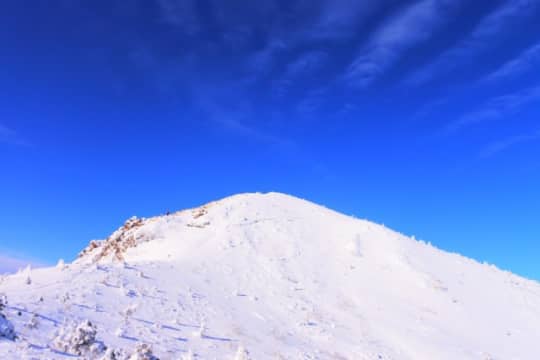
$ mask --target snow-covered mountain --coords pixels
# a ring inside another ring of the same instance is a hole
[[[132,218],[106,240],[91,242],[74,263],[48,268],[24,271],[0,279],[0,293],[6,294],[7,302],[0,297],[0,330],[5,336],[0,341],[0,359],[69,359],[75,356],[91,359],[151,359],[151,352],[161,359],[427,359],[540,359],[540,284],[454,254],[448,253],[370,222],[346,216],[306,201],[279,193],[237,195],[193,209],[147,219]],[[8,339],[11,326],[18,338],[14,341]]]

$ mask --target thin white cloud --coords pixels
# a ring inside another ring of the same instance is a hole
[[[318,112],[325,100],[328,95],[329,89],[326,87],[320,87],[308,91],[297,103],[295,107],[295,113],[304,118],[317,116]]]
[[[271,41],[262,49],[254,53],[247,58],[246,68],[251,72],[254,78],[267,74],[272,70],[274,63],[275,57],[276,57],[287,48],[287,44],[283,41],[276,38]]]
[[[310,36],[317,39],[342,39],[353,35],[355,27],[359,25],[364,21],[378,9],[388,2],[387,0],[371,1],[345,0],[323,0],[321,4],[320,14],[314,26],[309,31]]]
[[[504,64],[498,69],[485,78],[483,81],[490,82],[500,80],[511,77],[520,75],[525,73],[540,66],[540,42],[528,48],[517,57]]]
[[[345,76],[348,83],[353,86],[362,88],[369,85],[395,63],[401,56],[403,52],[422,42],[431,38],[435,32],[443,26],[457,8],[457,1],[450,1],[424,0],[412,5],[386,22],[376,31],[368,42],[360,51],[357,57],[349,67]]]
[[[279,145],[289,143],[288,139],[272,133],[258,126],[255,120],[260,116],[255,105],[251,102],[246,94],[248,90],[241,82],[237,84],[228,86],[215,84],[212,86],[199,85],[192,88],[193,99],[196,106],[205,119],[214,124],[219,125],[221,129],[235,135],[253,140],[261,143],[273,145]]]
[[[490,46],[497,40],[497,36],[503,31],[516,22],[526,20],[529,16],[533,16],[540,5],[540,0],[516,0],[505,2],[499,7],[482,19],[477,25],[468,37],[456,46],[449,49],[444,52],[434,61],[427,66],[412,74],[406,81],[408,84],[421,84],[429,81],[439,73],[451,70],[464,61],[470,60],[476,55]]]
[[[35,261],[14,256],[0,254],[0,274],[13,273],[30,265],[33,267],[43,266],[43,264]]]
[[[287,66],[287,76],[300,76],[306,74],[312,73],[320,69],[328,59],[328,54],[323,51],[310,51],[303,54],[296,59]]]
[[[508,149],[521,144],[534,141],[540,140],[540,129],[535,132],[513,136],[512,136],[490,144],[487,146],[480,152],[479,157],[483,159],[491,157],[501,152],[508,150]]]
[[[161,16],[163,21],[180,29],[187,35],[194,35],[201,31],[201,26],[200,20],[196,6],[196,2],[192,0],[157,0],[157,3],[161,11]]]
[[[0,142],[2,141],[4,142],[11,138],[15,137],[16,135],[14,131],[0,124]]]
[[[21,139],[19,135],[12,129],[0,124],[0,144],[3,143],[15,145],[28,145],[28,144],[25,140]]]
[[[472,112],[466,114],[462,116],[455,121],[447,125],[445,129],[445,133],[454,133],[468,126],[489,121],[497,120],[516,113],[523,107],[535,102],[540,101],[540,86],[536,86],[519,92],[493,98],[480,108]]]
[[[471,41],[485,39],[483,38],[495,35],[506,28],[507,24],[519,18],[529,15],[532,15],[532,13],[539,4],[539,0],[508,0],[483,19],[475,29],[471,35]]]
[[[322,69],[326,63],[329,57],[328,53],[321,51],[309,51],[300,55],[287,65],[283,74],[272,81],[272,95],[276,98],[283,98],[288,95],[291,88],[296,84],[301,83],[300,79],[312,76]]]
[[[439,98],[429,102],[425,103],[415,111],[411,117],[412,121],[419,121],[427,118],[436,114],[437,110],[448,103],[449,100],[447,96],[442,98]]]

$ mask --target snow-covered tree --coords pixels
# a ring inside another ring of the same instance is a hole
[[[135,352],[127,359],[130,360],[159,360],[159,358],[154,355],[152,349],[151,345],[150,345],[144,343],[137,345]]]
[[[27,328],[32,329],[36,329],[39,325],[39,320],[38,316],[34,313],[30,319],[25,325]]]
[[[5,294],[0,294],[0,313],[4,310],[7,305],[8,302],[7,297]]]
[[[6,338],[10,340],[15,340],[16,335],[13,324],[7,319],[3,312],[7,305],[8,301],[6,295],[0,293],[0,338]]]
[[[56,266],[57,269],[64,270],[66,267],[65,261],[63,259],[59,259]]]
[[[137,304],[132,304],[127,307],[127,308],[120,312],[120,316],[121,314],[123,316],[124,324],[128,324],[129,320],[133,314],[134,314],[137,309]]]
[[[194,360],[194,355],[192,351],[193,350],[189,350],[187,354],[183,355],[181,358],[181,360]]]
[[[118,337],[122,337],[125,336],[125,329],[122,327],[118,327],[115,331],[115,335]]]
[[[250,360],[249,353],[244,347],[240,345],[238,348],[234,358],[234,360]]]
[[[79,355],[90,353],[102,353],[105,349],[104,345],[96,339],[97,329],[95,325],[88,320],[86,320],[77,325],[70,325],[62,328],[53,342],[53,346],[57,349],[70,354]]]
[[[7,319],[3,313],[0,313],[0,338],[5,338],[11,340],[15,340],[16,336],[15,329],[14,331],[14,326]]]
[[[27,265],[27,266],[22,272],[22,274],[25,278],[25,284],[28,285],[32,284],[32,281],[31,276],[32,270],[31,265]]]
[[[60,299],[61,301],[64,305],[69,303],[70,299],[71,301],[71,297],[69,293],[70,292],[65,292],[61,297]]]
[[[195,337],[202,338],[205,336],[206,326],[207,325],[203,322],[202,321],[198,330],[193,332],[193,334]]]
[[[126,360],[127,356],[123,350],[119,349],[113,349],[109,348],[99,360]]]

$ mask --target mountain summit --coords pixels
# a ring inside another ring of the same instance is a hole
[[[6,295],[7,305],[0,312],[15,330],[17,340],[0,339],[0,358],[70,359],[74,356],[99,359],[150,359],[154,356],[163,359],[453,359],[535,359],[540,352],[540,284],[436,248],[373,223],[344,215],[301,199],[279,193],[235,195],[197,208],[151,218],[132,218],[105,240],[92,241],[71,265],[60,263],[57,267],[23,271],[1,279],[0,292]],[[75,347],[69,332],[84,334],[84,346]]]

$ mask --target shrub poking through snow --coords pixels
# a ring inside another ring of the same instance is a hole
[[[96,340],[97,330],[96,326],[88,320],[86,320],[76,326],[72,325],[62,328],[53,342],[53,346],[57,349],[66,353],[76,355],[81,355],[91,353],[102,353],[105,349],[104,345]]]
[[[115,331],[115,335],[118,337],[124,337],[125,335],[125,331],[123,327],[118,327]]]
[[[4,310],[7,305],[8,301],[7,300],[7,296],[4,294],[0,294],[0,313]]]
[[[57,269],[63,270],[67,267],[64,260],[63,259],[59,259],[56,266]]]
[[[135,352],[130,356],[128,360],[160,360],[153,354],[152,347],[149,345],[144,343],[137,345]]]
[[[38,316],[34,313],[30,319],[25,325],[27,328],[32,329],[36,329],[39,325],[39,320]]]
[[[137,304],[131,304],[125,309],[121,312],[119,313],[123,316],[124,320],[124,323],[126,323],[126,325],[133,314],[134,314],[137,309]]]
[[[103,356],[99,359],[102,360],[123,360],[127,359],[127,356],[123,350],[115,349],[107,349]]]
[[[357,235],[355,238],[348,242],[347,246],[346,246],[348,251],[352,254],[360,257],[363,255],[362,242],[360,235]]]
[[[9,340],[15,340],[16,338],[16,334],[13,325],[7,319],[3,313],[0,313],[0,338],[5,338]]]
[[[6,295],[0,293],[0,338],[5,338],[11,340],[16,340],[16,334],[13,326],[6,317],[3,312],[6,307],[8,302]]]
[[[206,324],[203,322],[202,321],[198,330],[193,332],[193,336],[197,337],[198,338],[204,338],[206,329]]]
[[[30,265],[28,265],[22,272],[22,273],[25,278],[25,284],[27,285],[31,285],[32,283],[31,274],[32,270]]]
[[[181,360],[194,360],[194,356],[192,350],[189,350],[187,354],[183,355],[181,358]]]
[[[65,308],[67,309],[69,308],[69,304],[71,297],[69,293],[67,292],[62,295],[61,299],[60,299]]]
[[[234,360],[250,360],[249,353],[243,346],[239,346],[235,355]]]
[[[62,303],[64,313],[68,313],[70,311],[72,303],[72,297],[69,292],[65,292],[60,298],[60,302]]]

